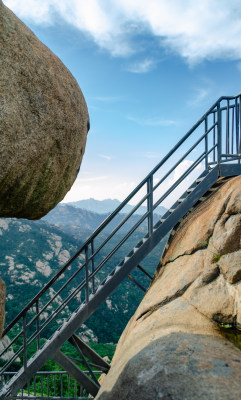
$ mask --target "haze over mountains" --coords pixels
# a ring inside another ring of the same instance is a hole
[[[102,214],[110,213],[116,209],[121,203],[118,199],[113,199],[97,200],[93,198],[88,198],[90,199],[86,199],[73,202],[65,203],[61,203],[61,205],[69,205],[78,208],[82,208],[82,209],[97,213]],[[132,210],[134,206],[128,204],[124,207],[122,212],[127,214],[128,213]],[[156,208],[155,213],[161,215],[163,215],[166,210],[164,207],[161,206]],[[136,213],[142,215],[148,210],[145,206],[140,206],[137,211]]]

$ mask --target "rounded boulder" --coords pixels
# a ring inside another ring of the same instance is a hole
[[[85,149],[86,139],[89,128],[89,117],[86,102],[76,80],[58,57],[51,52],[0,0],[0,121],[0,217],[12,217],[34,219],[39,219],[47,213],[59,203],[71,187],[77,175]]]

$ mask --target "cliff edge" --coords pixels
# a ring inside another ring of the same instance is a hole
[[[119,341],[110,371],[104,380],[96,399],[101,400],[149,400],[153,399],[174,400],[215,400],[235,400],[241,397],[241,350],[224,337],[219,326],[223,324],[231,324],[241,329],[241,176],[231,179],[207,200],[182,220],[171,239],[158,267],[153,281],[141,304],[128,324]]]

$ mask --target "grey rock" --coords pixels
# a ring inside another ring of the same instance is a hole
[[[230,343],[226,343],[221,339],[213,337],[209,335],[199,335],[174,333],[152,342],[127,362],[115,385],[111,388],[105,385],[96,399],[100,400],[175,400],[236,400],[241,398],[241,365],[240,350],[236,348]]]

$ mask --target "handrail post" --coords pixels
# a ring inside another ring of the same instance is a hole
[[[24,313],[23,316],[23,363],[24,371],[27,367],[27,346],[26,329],[26,313]]]
[[[219,165],[221,161],[222,143],[222,113],[220,107],[220,102],[218,102],[217,107],[217,164]]]
[[[153,232],[153,175],[152,175],[148,178],[147,183],[147,191],[148,195],[147,202],[148,220],[148,232],[149,236],[151,236]]]
[[[40,327],[39,318],[38,313],[39,315],[39,298],[36,302],[36,316],[37,314],[36,324],[37,332],[39,332]],[[38,334],[37,337],[37,348],[39,351],[40,347],[40,334]]]
[[[241,96],[239,96],[239,139],[238,154],[241,154]],[[241,160],[239,158],[238,163],[239,165]]]
[[[89,262],[88,253],[88,244],[85,248],[85,279],[86,283],[85,294],[85,299],[86,305],[89,301],[89,273],[88,266]]]
[[[240,125],[239,116],[239,105],[237,97],[235,100],[235,108],[236,124],[236,151],[237,155],[239,151],[239,123]]]
[[[207,171],[208,167],[208,133],[207,135],[208,127],[208,121],[206,116],[205,121],[205,134],[206,132],[205,141],[205,155],[206,153],[205,160],[205,168]]]
[[[93,257],[94,251],[94,240],[92,240],[91,243],[91,254],[92,258],[91,263],[91,273],[93,274],[95,270],[94,259],[94,255]],[[92,292],[94,295],[95,291],[95,278],[93,275],[92,282]]]

